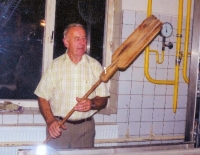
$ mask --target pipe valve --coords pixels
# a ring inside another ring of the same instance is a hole
[[[162,50],[165,51],[165,47],[169,47],[167,48],[172,49],[173,48],[173,44],[170,42],[169,41],[167,45],[165,42],[166,42],[166,39],[167,38],[163,37],[162,42]]]
[[[173,45],[170,41],[168,44],[164,44],[164,46],[169,48],[170,49],[174,48],[173,47]]]
[[[178,54],[180,55],[176,56],[175,64],[177,65],[180,65],[183,55],[181,50],[180,52],[179,50]]]

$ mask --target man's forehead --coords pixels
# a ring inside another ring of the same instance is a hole
[[[73,27],[69,29],[69,32],[73,32],[82,31],[85,33],[86,33],[84,28],[80,27]]]

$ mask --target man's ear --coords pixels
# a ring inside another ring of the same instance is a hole
[[[69,44],[66,38],[63,38],[63,42],[66,48],[70,47],[69,46]]]

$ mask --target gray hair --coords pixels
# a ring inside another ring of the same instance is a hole
[[[64,30],[63,35],[64,39],[66,37],[68,32],[69,32],[70,28],[76,27],[80,27],[84,29],[85,31],[85,27],[81,24],[77,23],[71,23],[73,24],[69,24]]]

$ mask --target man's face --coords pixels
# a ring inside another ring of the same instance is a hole
[[[85,30],[81,27],[74,27],[70,28],[68,33],[66,37],[63,40],[64,44],[68,49],[68,53],[74,56],[80,56],[84,55],[85,51],[86,53],[86,49],[87,43],[86,34]]]

